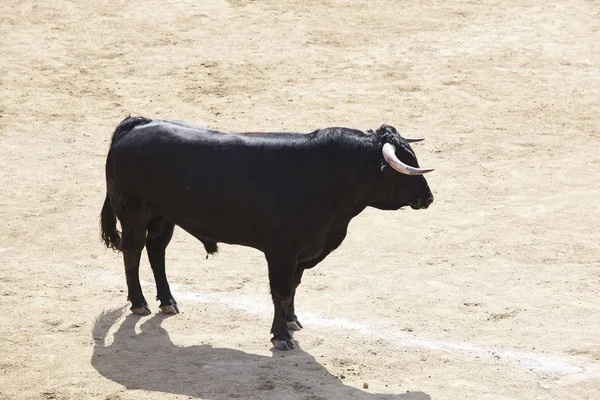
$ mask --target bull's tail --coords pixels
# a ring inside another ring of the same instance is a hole
[[[101,213],[101,237],[107,248],[111,248],[114,250],[120,250],[121,246],[121,235],[117,228],[117,216],[111,204],[109,196],[107,194]]]
[[[93,338],[95,342],[94,346],[96,350],[102,348],[106,347],[105,341],[109,331],[125,313],[127,307],[120,308],[116,308],[102,312],[96,319],[93,326],[92,331]],[[92,358],[95,359],[96,357]]]
[[[107,194],[101,213],[101,237],[107,248],[111,248],[115,250],[121,250],[121,235],[117,227],[117,219],[116,214],[112,206],[108,193]],[[133,117],[129,116],[120,122],[117,126],[111,138],[111,149],[121,137],[139,125],[143,125],[151,122],[151,120],[143,117]],[[110,151],[107,161],[110,159]]]

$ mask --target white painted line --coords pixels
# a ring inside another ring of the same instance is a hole
[[[524,352],[515,350],[499,348],[486,348],[466,342],[447,341],[423,337],[406,332],[395,332],[391,327],[371,325],[338,318],[331,319],[322,317],[314,313],[301,311],[301,321],[311,327],[318,326],[323,328],[348,331],[354,331],[359,334],[385,341],[404,348],[420,348],[425,350],[460,354],[479,360],[492,360],[498,363],[515,363],[520,367],[528,371],[539,373],[562,375],[562,379],[556,383],[569,384],[594,379],[600,379],[600,364],[586,357],[543,353]],[[263,315],[271,317],[272,305],[268,296],[262,301],[253,297],[236,295],[231,293],[225,294],[221,292],[197,293],[182,290],[178,284],[171,284],[174,295],[178,300],[194,301],[199,303],[218,304],[257,315]],[[124,279],[118,279],[106,277],[106,281],[125,283]],[[148,282],[141,282],[145,286],[154,285]]]
[[[556,373],[569,376],[569,380],[573,382],[591,379],[600,378],[600,364],[593,364],[589,359],[582,357],[525,352],[499,348],[485,348],[465,342],[456,342],[425,338],[405,332],[395,332],[388,327],[370,325],[338,318],[331,319],[325,318],[310,312],[300,311],[301,321],[308,326],[319,326],[325,328],[348,331],[354,331],[359,334],[386,341],[403,348],[420,348],[432,351],[438,351],[463,354],[474,358],[494,360],[498,362],[514,361],[524,368],[540,373]],[[172,289],[177,293],[176,298],[204,303],[222,304],[234,309],[242,310],[254,314],[271,316],[273,306],[268,302],[259,302],[252,298],[229,294],[217,293],[199,294],[180,290],[178,285],[171,285]]]

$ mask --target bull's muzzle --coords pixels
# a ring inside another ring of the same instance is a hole
[[[411,208],[416,209],[414,210],[421,209],[426,209],[432,204],[434,200],[433,196],[431,196],[427,198],[421,198],[417,199],[417,203],[411,204]]]

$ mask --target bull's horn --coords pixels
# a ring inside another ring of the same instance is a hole
[[[429,172],[433,171],[435,169],[426,169],[416,168],[408,165],[404,163],[397,158],[395,154],[395,146],[389,143],[384,143],[382,150],[383,156],[386,162],[395,170],[403,174],[408,175],[422,175]]]
[[[404,138],[404,140],[408,143],[419,142],[425,140],[424,138]]]

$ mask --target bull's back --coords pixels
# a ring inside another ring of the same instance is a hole
[[[249,234],[256,235],[258,226],[266,235],[270,231],[276,231],[309,212],[314,212],[318,199],[323,196],[322,179],[316,179],[322,171],[318,155],[298,137],[246,137],[224,133],[212,133],[170,124],[152,123],[134,129],[116,143],[111,150],[112,171],[115,184],[141,200],[176,223],[200,236],[226,242],[247,244]]]

